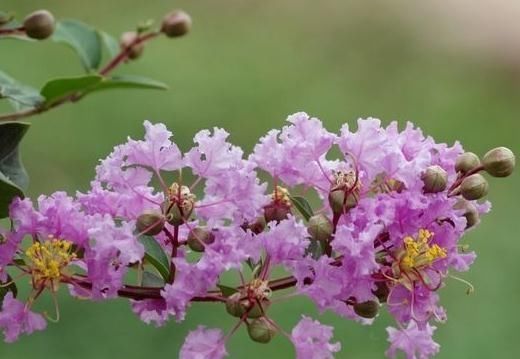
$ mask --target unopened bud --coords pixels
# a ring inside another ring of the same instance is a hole
[[[512,174],[514,170],[515,166],[515,156],[513,152],[509,149],[505,147],[498,147],[491,150],[484,155],[483,160],[483,164],[484,168],[491,176],[498,177],[506,177]]]
[[[479,214],[475,206],[470,202],[463,199],[461,199],[454,205],[454,209],[463,210],[463,215],[465,216],[467,223],[465,228],[469,228],[473,226],[479,222]]]
[[[226,299],[226,311],[231,315],[235,317],[240,318],[245,314],[247,308],[243,305],[243,301],[240,300],[241,294],[242,293],[234,293]]]
[[[480,174],[476,173],[467,177],[462,181],[460,189],[462,195],[465,199],[470,200],[476,200],[481,198],[487,195],[489,186],[487,180]]]
[[[339,215],[357,206],[358,201],[354,193],[348,193],[346,200],[345,198],[346,192],[342,189],[334,190],[330,192],[328,197],[330,206],[334,214]]]
[[[275,335],[277,331],[275,327],[264,317],[251,321],[247,326],[248,332],[251,339],[256,342],[261,343],[269,343]]]
[[[353,308],[355,313],[360,316],[364,318],[371,319],[376,317],[378,313],[379,309],[379,305],[380,304],[375,301],[370,300],[370,301],[363,302],[354,304]]]
[[[248,299],[240,299],[243,295],[240,293],[235,293],[228,297],[226,301],[226,311],[230,314],[235,317],[240,318],[247,312],[247,317],[252,319],[261,318],[270,306],[270,301],[266,299],[261,300],[261,306],[255,301],[253,302]]]
[[[308,225],[308,232],[314,240],[319,241],[326,241],[332,235],[333,229],[333,225],[331,221],[323,214],[318,214],[310,217]]]
[[[165,217],[160,211],[156,210],[145,210],[137,219],[136,226],[137,232],[147,235],[152,235],[150,236],[156,235],[160,233],[164,227],[165,221]]]
[[[2,26],[12,21],[13,19],[13,15],[11,14],[5,13],[0,11],[0,26]]]
[[[177,37],[185,35],[189,31],[191,27],[192,23],[191,17],[185,12],[181,10],[176,10],[171,12],[165,16],[162,23],[161,30],[167,37]]]
[[[205,245],[208,245],[214,242],[215,238],[214,234],[206,229],[200,227],[196,227],[191,230],[188,236],[187,241],[189,248],[196,252],[204,252],[205,248]]]
[[[54,31],[55,27],[55,20],[53,16],[49,11],[45,10],[39,10],[30,14],[25,18],[23,23],[23,27],[27,36],[31,38],[40,40],[45,39],[51,36]]]
[[[444,169],[436,165],[434,165],[427,168],[423,174],[421,178],[424,184],[423,189],[424,193],[436,193],[441,192],[445,190],[447,185],[447,173]]]
[[[122,50],[126,50],[128,58],[133,60],[139,58],[142,54],[144,50],[144,43],[134,44],[134,43],[139,36],[137,32],[131,31],[129,32],[125,32],[121,35],[120,42],[120,46]]]
[[[480,166],[480,160],[478,156],[474,153],[470,152],[465,152],[457,157],[455,164],[455,169],[457,172],[466,173],[479,166]]]
[[[251,224],[248,227],[254,234],[258,234],[263,232],[266,226],[266,221],[265,216],[260,216]]]

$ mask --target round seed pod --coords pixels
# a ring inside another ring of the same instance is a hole
[[[421,178],[424,184],[423,189],[424,193],[436,193],[441,192],[445,190],[447,186],[447,173],[442,167],[435,165],[427,168],[426,171],[422,174]]]
[[[142,43],[132,45],[139,35],[134,30],[129,32],[125,32],[121,35],[120,42],[120,46],[122,50],[128,49],[127,51],[127,55],[129,59],[134,60],[138,58],[143,54],[144,48],[144,44]]]
[[[146,235],[152,235],[150,236],[156,235],[160,233],[164,227],[165,221],[165,217],[160,211],[156,210],[146,210],[138,217],[136,223],[136,227],[137,231]]]
[[[370,300],[370,301],[363,302],[354,304],[353,308],[355,313],[360,316],[364,318],[371,319],[376,317],[378,313],[379,309],[379,303]]]
[[[514,170],[516,162],[514,153],[509,149],[505,147],[497,147],[487,152],[484,156],[482,161],[484,168],[491,176],[498,177],[506,177],[512,174]]]
[[[481,198],[487,195],[489,187],[487,180],[480,174],[476,173],[465,178],[462,182],[460,188],[461,193],[464,198],[468,200],[476,200]]]
[[[308,232],[314,240],[319,241],[324,241],[328,239],[332,235],[333,229],[333,225],[329,218],[328,218],[323,214],[318,214],[310,217],[308,224]]]
[[[205,245],[209,245],[215,241],[215,237],[212,231],[200,227],[196,227],[191,230],[188,236],[187,241],[189,248],[196,252],[204,252],[205,248]]]
[[[49,11],[45,10],[39,10],[30,14],[24,19],[23,23],[23,27],[27,36],[34,39],[41,40],[45,39],[49,37],[53,34],[55,27],[55,20],[53,16]]]
[[[254,320],[247,325],[248,333],[251,339],[256,342],[265,344],[270,342],[276,334],[277,330],[266,318],[262,317]]]
[[[479,214],[475,206],[470,202],[466,200],[462,199],[461,199],[454,205],[454,209],[464,210],[463,214],[465,217],[467,222],[466,227],[466,229],[471,227],[478,223],[480,221],[479,216]]]
[[[478,156],[474,153],[470,152],[465,152],[457,157],[455,165],[455,170],[458,172],[466,173],[475,168],[479,166],[480,166],[480,160]]]
[[[162,23],[161,30],[167,37],[177,37],[182,36],[189,32],[191,28],[192,22],[191,17],[185,12],[181,10],[176,10],[167,14],[164,18]]]

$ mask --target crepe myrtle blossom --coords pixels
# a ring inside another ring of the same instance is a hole
[[[513,172],[516,157],[504,146],[493,149],[480,158],[457,143],[451,146],[436,142],[409,122],[402,131],[394,121],[385,127],[376,119],[358,120],[356,129],[345,123],[338,134],[327,131],[320,120],[301,112],[289,116],[285,127],[267,132],[249,155],[227,141],[230,135],[223,129],[202,130],[195,135],[193,146],[184,152],[172,141],[173,134],[162,124],[145,123],[144,139],[128,139],[98,164],[90,189],[70,196],[63,192],[39,197],[35,204],[29,199],[15,198],[10,206],[10,227],[0,228],[0,326],[8,343],[46,327],[46,321],[60,318],[56,293],[65,286],[73,297],[98,301],[117,297],[129,299],[133,312],[145,323],[160,326],[172,319],[182,322],[195,301],[221,307],[221,313],[235,318],[235,325],[225,331],[201,326],[189,333],[178,355],[184,359],[227,357],[226,341],[239,330],[246,330],[251,341],[266,344],[276,335],[283,335],[293,343],[297,359],[332,358],[340,349],[340,343],[333,340],[333,328],[304,315],[292,331],[280,326],[269,309],[300,295],[309,297],[320,311],[331,311],[344,318],[369,326],[376,320],[380,310],[388,310],[399,329],[387,328],[390,344],[386,354],[393,359],[400,350],[409,358],[430,359],[441,347],[433,341],[434,323],[448,319],[441,303],[441,290],[452,278],[466,283],[470,294],[472,285],[453,273],[467,271],[476,257],[463,237],[480,223],[480,217],[490,210],[490,204],[482,200],[490,188],[483,174],[504,178]],[[33,303],[46,293],[54,299],[56,316],[33,312]],[[17,282],[24,277],[32,286],[27,298],[17,298]],[[281,268],[287,276],[276,277]]]

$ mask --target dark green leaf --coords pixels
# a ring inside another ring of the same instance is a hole
[[[144,273],[143,271],[143,276],[142,285],[145,287],[153,287],[160,288],[164,287],[165,282],[164,279],[151,272],[145,271]]]
[[[144,245],[145,251],[145,260],[153,266],[160,274],[165,281],[168,281],[170,274],[170,261],[160,244],[156,241],[154,237],[142,235],[139,240]]]
[[[219,284],[217,286],[221,291],[224,297],[228,297],[239,291],[235,288]]]
[[[52,38],[56,42],[64,43],[72,47],[76,51],[80,58],[83,65],[88,72],[99,67],[102,55],[102,45],[100,36],[96,30],[89,26],[79,21],[69,19],[58,22],[57,26]]]
[[[0,214],[0,218],[8,216],[8,207],[14,197],[18,196],[23,198],[23,191],[28,187],[28,176],[21,162],[20,158],[18,145],[29,127],[29,124],[13,122],[0,124]]]
[[[290,196],[290,199],[293,204],[296,208],[308,222],[309,218],[313,216],[313,212],[312,208],[308,202],[304,197],[296,196]]]
[[[107,33],[99,30],[99,34],[108,52],[109,57],[112,58],[116,57],[120,51],[120,47],[119,43],[114,37]]]
[[[36,107],[43,102],[43,98],[37,90],[29,86],[20,83],[5,73],[0,70],[0,98],[8,98],[16,111],[26,108]]]
[[[18,294],[16,283],[12,282],[12,278],[8,275],[7,277],[7,281],[5,282],[1,282],[0,280],[0,307],[1,309],[4,298],[7,294],[7,293],[11,292],[13,293],[13,297],[17,297],[17,292]],[[5,284],[10,283],[7,285]]]
[[[98,75],[87,75],[78,77],[62,78],[51,80],[45,84],[41,91],[41,93],[45,99],[45,106],[48,106],[57,101],[67,96],[77,93],[83,93],[99,84],[103,78]]]
[[[310,255],[313,259],[317,260],[323,255],[324,251],[323,244],[322,242],[311,239],[310,240],[310,244],[307,248],[306,251],[306,255]]]

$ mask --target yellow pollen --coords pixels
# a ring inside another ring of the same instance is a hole
[[[25,253],[30,262],[33,279],[35,283],[40,283],[49,280],[55,280],[60,278],[63,268],[67,266],[70,262],[76,258],[76,254],[72,253],[72,243],[68,241],[57,239],[49,235],[49,238],[42,242],[35,242],[27,249]]]
[[[265,280],[259,279],[261,278],[256,278],[251,281],[248,287],[249,291],[253,293],[254,297],[260,300],[265,299],[270,297],[272,293],[272,291],[269,287],[269,282]]]
[[[291,206],[290,194],[288,190],[285,188],[280,186],[276,186],[275,190],[272,192],[271,196],[271,200],[279,202],[289,207]]]
[[[401,255],[401,261],[400,263],[403,270],[408,271],[428,266],[437,259],[441,258],[445,258],[447,254],[445,249],[436,244],[430,245],[430,240],[433,236],[433,233],[425,229],[420,229],[415,239],[414,237],[408,236],[403,239],[404,243],[404,249]]]

